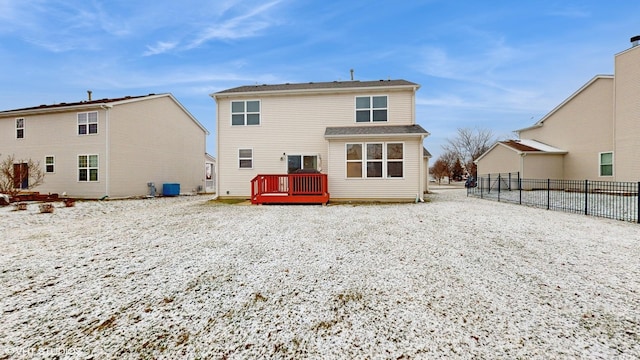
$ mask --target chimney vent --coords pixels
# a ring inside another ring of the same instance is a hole
[[[91,90],[87,90],[88,97],[88,101],[92,101],[92,92]]]
[[[350,76],[352,82],[354,79],[354,69],[350,69]]]
[[[640,43],[640,35],[636,36],[635,36],[630,39],[631,43],[632,43],[632,47],[638,46]]]

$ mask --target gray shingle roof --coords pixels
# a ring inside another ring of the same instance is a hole
[[[242,86],[221,91],[214,94],[226,94],[235,93],[256,92],[279,91],[304,90],[325,89],[338,89],[361,88],[386,87],[399,86],[419,87],[418,84],[404,80],[397,80],[357,81],[343,81],[321,82],[297,83],[292,83],[268,85],[267,84]]]
[[[384,125],[380,126],[359,126],[337,127],[327,127],[325,131],[325,138],[334,137],[357,136],[386,135],[429,135],[429,133],[419,125]]]
[[[127,100],[136,99],[157,95],[155,94],[147,94],[149,95],[133,96],[128,96],[117,98],[106,98],[95,100],[88,100],[75,102],[65,103],[52,104],[48,105],[41,105],[32,107],[15,109],[7,110],[0,111],[0,114],[10,112],[23,111],[45,109],[62,108],[83,105],[96,105],[109,103]]]

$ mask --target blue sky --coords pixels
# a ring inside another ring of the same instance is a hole
[[[513,137],[512,131],[534,123],[597,74],[613,74],[613,55],[630,47],[629,37],[640,34],[640,2],[634,0],[606,1],[597,0],[443,1],[347,1],[275,0],[271,1],[67,0],[0,0],[0,110],[84,100],[88,89],[93,91],[93,99],[171,92],[211,133],[207,140],[207,151],[215,156],[215,103],[209,94],[232,87],[249,84],[349,80],[353,68],[356,80],[403,79],[421,84],[416,101],[417,122],[432,134],[424,143],[436,158],[442,151],[441,146],[460,128],[488,128],[501,138]]]

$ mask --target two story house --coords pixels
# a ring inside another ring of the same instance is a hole
[[[44,183],[33,190],[43,193],[56,193],[78,198],[118,198],[149,195],[154,189],[161,195],[164,184],[171,184],[172,192],[176,190],[176,183],[182,192],[190,192],[204,189],[206,185],[205,144],[208,131],[170,94],[154,94],[107,99],[92,100],[89,92],[89,98],[84,101],[46,105],[0,112],[0,152],[1,156],[14,155],[17,161],[29,159],[40,162],[45,174]],[[29,184],[17,184],[24,189]]]
[[[423,196],[427,182],[428,152],[424,151],[423,140],[430,134],[415,122],[415,95],[420,85],[404,80],[381,80],[377,81],[340,81],[241,86],[211,94],[217,105],[217,137],[218,193],[221,198],[249,198],[251,194],[251,180],[261,174],[285,174],[317,171],[327,176],[329,193],[334,200],[412,201]]]
[[[632,47],[615,55],[614,64],[614,75],[597,75],[538,121],[534,125],[517,131],[519,139],[498,142],[476,160],[479,175],[494,173],[519,172],[522,178],[621,181],[640,181],[640,162],[636,159],[640,146],[640,86],[640,36],[631,38]]]

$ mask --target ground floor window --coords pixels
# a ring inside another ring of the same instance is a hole
[[[613,152],[604,152],[599,154],[599,176],[613,176]]]
[[[300,170],[318,170],[318,155],[287,155],[287,173],[293,173]]]
[[[85,182],[94,182],[98,181],[98,155],[78,155],[78,181]]]
[[[251,149],[239,149],[238,152],[238,160],[239,168],[245,168],[249,169],[253,168],[253,150]]]
[[[54,173],[55,171],[55,160],[54,156],[46,156],[45,159],[45,172],[48,173]]]
[[[350,143],[346,144],[346,178],[402,178],[404,175],[404,143]]]

